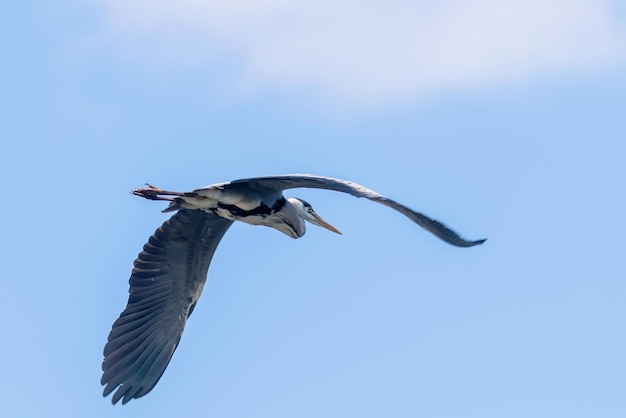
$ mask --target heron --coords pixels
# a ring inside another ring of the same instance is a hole
[[[299,188],[323,189],[341,192],[383,204],[403,214],[423,228],[449,244],[460,247],[471,247],[483,243],[486,239],[468,241],[442,223],[358,184],[345,180],[308,174],[293,174],[243,179],[215,184],[188,192],[167,191],[150,185],[133,191],[133,194],[150,200],[167,201],[170,205],[162,212],[177,212],[155,231],[136,258],[129,281],[129,296],[127,306],[113,325],[104,349],[101,384],[105,386],[103,396],[108,396],[115,390],[111,400],[114,405],[121,399],[123,405],[132,399],[142,397],[151,391],[160,379],[169,363],[180,341],[187,319],[191,315],[203,289],[211,260],[220,241],[234,221],[271,227],[293,238],[301,238],[305,233],[307,222],[341,234],[338,230],[318,215],[309,203],[302,199],[283,195],[284,190]]]

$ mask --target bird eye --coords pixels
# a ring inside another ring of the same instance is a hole
[[[311,207],[307,207],[307,209],[306,209],[309,214],[313,214],[314,212],[313,208]]]

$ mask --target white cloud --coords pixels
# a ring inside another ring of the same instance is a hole
[[[180,54],[219,53],[236,58],[235,78],[249,87],[260,89],[268,87],[290,89],[295,86],[316,90],[333,99],[370,105],[414,99],[432,92],[524,82],[557,75],[600,70],[623,64],[626,52],[626,23],[618,19],[614,4],[609,0],[419,0],[356,1],[344,0],[177,0],[101,0],[106,7],[112,28],[126,36],[166,39],[193,39]]]

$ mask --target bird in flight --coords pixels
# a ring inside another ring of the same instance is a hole
[[[210,262],[221,239],[234,221],[272,227],[293,238],[301,238],[305,233],[305,221],[337,233],[341,233],[320,217],[306,201],[295,197],[285,198],[282,191],[294,188],[311,188],[332,190],[371,200],[396,210],[447,243],[460,247],[469,247],[484,243],[485,239],[467,241],[443,224],[356,183],[333,178],[306,174],[295,174],[244,179],[215,184],[188,192],[167,191],[148,185],[131,193],[152,200],[169,201],[169,206],[162,212],[177,212],[155,231],[136,258],[129,281],[130,286],[127,306],[113,325],[104,350],[101,384],[105,385],[103,396],[113,393],[112,404],[122,400],[122,404],[145,395],[151,391],[163,374],[181,338],[187,319],[194,309],[204,286]]]

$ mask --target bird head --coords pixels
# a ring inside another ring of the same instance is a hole
[[[297,211],[299,216],[304,220],[313,224],[324,228],[341,235],[341,232],[327,222],[317,214],[310,204],[302,199],[298,198],[290,198],[289,200],[295,207]]]

